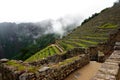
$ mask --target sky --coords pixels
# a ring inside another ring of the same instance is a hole
[[[71,16],[76,16],[74,15],[80,16],[84,19],[88,17],[97,12],[99,12],[103,9],[107,7],[109,7],[113,5],[113,3],[117,0],[0,0],[0,22],[39,22],[43,20],[50,19],[56,20],[57,19],[61,17],[68,16],[68,15]]]

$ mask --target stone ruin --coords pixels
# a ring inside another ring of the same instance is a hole
[[[110,36],[110,39],[108,41],[109,44],[108,45],[109,49],[111,49],[110,53],[111,52],[113,53],[108,55],[110,55],[105,61],[100,68],[96,74],[91,80],[120,80],[120,29],[118,29],[114,34],[113,32]],[[111,47],[109,46],[113,46],[114,43],[114,47],[109,48]]]
[[[97,73],[91,80],[119,80],[120,72],[120,29],[117,29],[119,30],[113,33],[115,34],[110,34],[110,37],[107,42],[103,43],[100,43],[96,46],[92,46],[87,49],[79,48],[75,48],[64,53],[59,54],[52,56],[46,58],[41,60],[28,63],[29,62],[18,61],[14,60],[2,59],[0,61],[0,80],[64,80],[64,78],[74,71],[79,68],[81,68],[86,65],[91,61],[89,60],[94,60],[100,62],[104,62],[100,69],[99,69]],[[110,56],[109,58],[107,57]],[[116,45],[115,43],[116,41]],[[112,52],[112,56],[111,54]]]
[[[0,73],[1,78],[0,80],[62,80],[72,72],[77,69],[82,67],[88,64],[90,60],[89,57],[90,56],[86,53],[85,49],[79,48],[74,48],[74,49],[67,52],[63,54],[51,56],[45,59],[39,61],[28,63],[27,63],[20,61],[12,60],[10,61],[5,59],[0,61],[0,71],[1,75]]]
[[[120,45],[120,42],[116,42],[114,49],[116,49],[114,51],[108,59],[106,59],[106,60],[102,65],[101,67],[96,74],[91,80],[120,80],[120,47],[119,49]]]

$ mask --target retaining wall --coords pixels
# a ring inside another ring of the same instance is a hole
[[[90,62],[89,56],[85,51],[85,49],[77,48],[76,48],[72,50],[60,55],[55,55],[47,58],[43,60],[37,61],[39,62],[25,63],[21,61],[16,61],[16,62],[25,66],[28,66],[28,68],[31,66],[37,68],[35,69],[38,69],[33,72],[32,72],[25,70],[18,70],[18,67],[13,66],[11,65],[7,65],[7,63],[9,60],[5,62],[1,62],[0,65],[0,72],[2,75],[2,80],[62,80],[68,75],[75,70],[82,67],[86,65]]]
[[[91,80],[120,80],[120,49],[119,48],[115,48],[114,52],[113,52],[109,58],[103,63],[101,67],[96,74]],[[119,47],[120,45],[119,46],[117,44],[116,47]],[[120,42],[118,43],[120,44]]]

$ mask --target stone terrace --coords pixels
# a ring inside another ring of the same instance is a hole
[[[38,61],[30,63],[26,63],[21,61],[12,60],[8,61],[10,60],[1,60],[0,65],[0,73],[2,73],[2,80],[62,80],[72,72],[77,69],[82,67],[86,65],[90,62],[89,56],[86,52],[85,49],[79,48],[74,48],[74,49],[63,54],[51,56],[45,59]]]
[[[98,71],[97,74],[90,80],[120,80],[120,42],[116,42],[114,49],[116,49],[114,51],[108,59],[103,63],[101,67]]]

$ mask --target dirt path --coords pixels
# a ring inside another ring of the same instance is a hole
[[[77,71],[74,72],[65,79],[66,80],[89,80],[93,77],[100,67],[101,65],[101,63],[98,63],[94,61],[91,61],[89,64],[82,68],[77,70]]]

